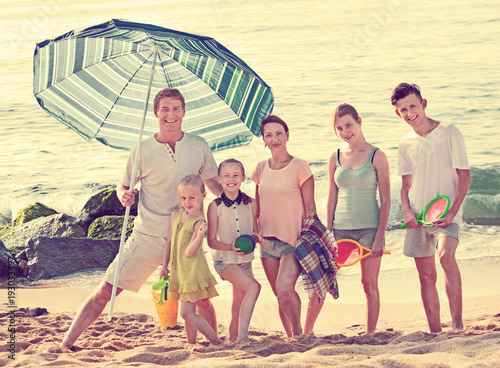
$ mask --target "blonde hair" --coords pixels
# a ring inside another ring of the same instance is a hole
[[[183,178],[179,184],[178,189],[178,195],[180,198],[180,193],[183,187],[190,186],[194,188],[198,188],[202,194],[206,193],[205,185],[203,180],[200,175],[196,174],[190,174]],[[203,209],[203,202],[202,200],[201,209],[202,211]]]

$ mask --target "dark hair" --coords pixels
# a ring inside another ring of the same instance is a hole
[[[165,88],[157,93],[154,100],[154,110],[156,111],[158,110],[161,99],[167,97],[178,100],[181,102],[182,109],[185,110],[185,101],[184,97],[178,89],[172,88]]]
[[[283,126],[283,127],[286,133],[287,132],[289,131],[287,124],[282,119],[275,115],[270,115],[263,120],[262,121],[260,125],[260,129],[262,136],[264,133],[264,127],[266,124],[273,123],[277,123]]]
[[[227,159],[220,163],[218,169],[218,175],[220,175],[220,171],[222,166],[225,164],[236,164],[240,166],[241,170],[243,175],[245,175],[245,172],[243,164],[239,161],[233,158],[229,158],[231,159]]]
[[[421,101],[423,100],[421,94],[419,86],[415,84],[401,83],[399,85],[394,88],[391,94],[391,103],[395,106],[398,100],[405,98],[409,95],[411,94],[415,94],[419,99]]]
[[[353,106],[346,103],[343,103],[337,107],[334,113],[334,121],[346,115],[350,115],[354,120],[358,121],[359,116],[356,110]]]

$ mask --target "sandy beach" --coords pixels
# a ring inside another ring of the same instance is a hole
[[[25,284],[19,279],[13,297],[0,282],[0,367],[152,367],[173,365],[192,367],[315,367],[340,366],[369,367],[500,367],[500,225],[500,135],[496,122],[500,92],[500,50],[497,37],[500,26],[500,1],[441,1],[307,1],[227,1],[160,1],[60,0],[55,1],[2,1],[2,6],[0,72],[3,94],[0,109],[1,165],[0,226],[11,226],[19,210],[37,201],[77,219],[87,199],[101,190],[115,185],[122,175],[128,152],[107,147],[95,139],[88,141],[43,110],[33,93],[34,56],[35,44],[117,18],[214,38],[237,55],[271,86],[275,100],[274,112],[290,125],[290,153],[309,162],[315,179],[315,199],[319,216],[326,216],[328,189],[327,159],[342,143],[332,128],[332,114],[339,103],[354,104],[363,120],[363,135],[387,155],[391,174],[391,212],[386,244],[393,254],[382,261],[379,284],[382,305],[376,333],[365,336],[365,302],[357,265],[339,272],[340,299],[334,300],[329,296],[316,324],[315,335],[287,340],[278,317],[277,302],[260,268],[254,274],[263,287],[250,326],[252,343],[239,345],[227,342],[232,290],[226,281],[216,286],[220,296],[213,299],[223,346],[209,346],[199,334],[197,345],[186,344],[182,318],[178,320],[178,329],[161,329],[151,297],[151,280],[137,294],[125,292],[117,298],[112,322],[107,321],[108,309],[77,341],[72,351],[58,348],[77,311],[99,282],[99,273],[81,282],[77,276]],[[420,297],[419,283],[413,261],[402,256],[403,231],[398,228],[402,218],[400,203],[401,178],[398,174],[398,142],[410,129],[395,113],[390,101],[390,91],[400,82],[419,83],[428,102],[427,112],[430,117],[457,125],[464,136],[473,180],[464,204],[464,224],[457,256],[462,274],[464,331],[453,333],[441,270],[438,274],[438,290],[441,303],[442,333],[430,335]],[[242,161],[249,176],[258,162],[270,156],[261,138],[255,138],[249,145],[213,153],[217,163],[231,157]],[[47,313],[34,318],[23,310],[32,307],[46,308]],[[308,304],[299,281],[303,322]],[[250,196],[256,193],[254,183],[248,178],[243,188]],[[53,77],[59,77],[68,63],[61,63]],[[9,297],[16,304],[9,310]]]
[[[440,284],[441,309],[443,333],[429,334],[418,291],[418,282],[410,270],[381,276],[381,290],[383,302],[377,332],[369,335],[364,334],[364,305],[361,288],[356,276],[340,279],[345,293],[336,302],[329,296],[315,327],[315,336],[304,336],[294,339],[286,339],[277,314],[275,299],[265,287],[257,304],[250,330],[252,342],[241,346],[228,342],[219,346],[210,346],[200,334],[197,345],[186,344],[182,318],[174,329],[164,329],[159,326],[153,302],[140,294],[125,292],[117,298],[112,322],[107,322],[107,310],[77,341],[72,351],[61,350],[58,346],[78,308],[91,291],[85,288],[20,288],[16,290],[15,342],[16,347],[15,360],[9,358],[8,308],[4,305],[0,311],[0,319],[2,323],[0,365],[16,367],[36,367],[49,366],[82,367],[124,366],[145,367],[176,365],[192,367],[310,367],[333,366],[379,367],[500,367],[500,294],[497,286],[500,278],[498,267],[499,256],[480,260],[470,260],[461,264],[464,288],[473,289],[464,296],[464,332],[451,331],[447,300]],[[213,299],[218,318],[219,334],[226,342],[231,300],[225,284],[220,284],[221,295]],[[29,316],[23,308],[42,307],[47,309],[48,313],[35,317]],[[308,300],[303,298],[303,317]],[[408,282],[391,283],[394,278]]]

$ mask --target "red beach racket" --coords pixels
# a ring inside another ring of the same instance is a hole
[[[446,196],[439,196],[432,200],[416,218],[416,220],[426,226],[432,226],[432,222],[444,217],[448,211],[450,206],[450,199]],[[404,229],[408,226],[404,223],[402,223],[400,228]]]
[[[336,242],[338,247],[335,253],[335,259],[339,267],[345,267],[350,266],[371,255],[371,250],[363,246],[355,240],[349,239],[342,239],[337,241]],[[391,254],[391,250],[383,250],[383,254]]]

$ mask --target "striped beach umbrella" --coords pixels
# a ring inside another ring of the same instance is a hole
[[[186,132],[201,136],[206,140],[213,151],[249,144],[253,136],[260,136],[260,121],[272,111],[273,97],[269,86],[243,61],[214,39],[155,26],[113,19],[108,22],[79,31],[71,31],[54,39],[37,43],[34,58],[34,94],[40,106],[50,114],[89,140],[94,138],[102,143],[115,148],[130,149],[145,137],[151,136],[159,130],[158,122],[153,113],[153,104],[148,103],[150,96],[165,88],[177,88],[185,97],[186,111],[182,127]],[[117,261],[120,265],[123,252],[130,209],[126,207]],[[117,287],[119,265],[115,274],[109,314],[111,320]],[[139,153],[137,149],[132,173],[136,172]],[[131,176],[130,189],[135,187],[135,175]]]
[[[248,144],[254,135],[260,136],[259,123],[272,111],[273,99],[270,87],[243,61],[222,45],[212,38],[177,31],[156,26],[113,19],[108,22],[77,31],[71,31],[56,38],[37,43],[34,58],[34,95],[42,108],[88,140],[95,139],[114,148],[130,149],[136,144],[141,128],[146,101],[146,93],[150,86],[152,97],[163,88],[177,88],[184,95],[186,102],[186,115],[183,122],[183,131],[204,137],[213,151]],[[153,104],[150,103],[145,114],[144,137],[150,136],[158,131],[158,122],[153,113]],[[155,72],[150,84],[152,63],[156,62]]]

